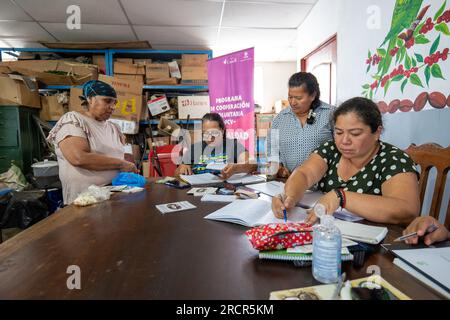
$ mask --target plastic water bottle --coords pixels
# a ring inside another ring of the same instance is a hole
[[[322,283],[337,283],[341,274],[341,261],[342,239],[340,230],[334,225],[334,217],[326,214],[326,208],[321,204],[317,204],[314,209],[314,211],[321,221],[319,225],[315,226],[313,230],[313,260],[312,267],[313,277],[318,281]]]

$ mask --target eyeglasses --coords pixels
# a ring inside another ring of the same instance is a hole
[[[204,139],[208,139],[212,137],[217,138],[221,136],[222,134],[223,133],[219,130],[213,130],[209,131],[203,132],[203,137]]]

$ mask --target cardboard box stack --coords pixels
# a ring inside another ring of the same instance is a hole
[[[144,82],[145,70],[145,65],[140,64],[136,64],[132,58],[116,58],[114,62],[114,75],[115,77],[127,80],[134,81]]]
[[[169,63],[152,63],[146,65],[146,84],[151,85],[175,85],[179,82],[177,78],[171,78],[170,76]]]
[[[182,81],[180,81],[184,84],[201,85],[207,85],[208,81],[207,65],[208,55],[206,54],[183,54],[182,57],[182,69],[181,67]]]
[[[4,74],[0,76],[0,104],[5,105],[19,105],[36,108],[41,108],[41,105],[37,82],[32,78],[27,77],[23,76],[13,75],[6,75]]]
[[[0,63],[0,68],[2,69],[2,73],[8,73],[17,72],[23,75],[36,78],[39,81],[46,85],[80,85],[89,80],[94,80],[98,78],[98,67],[94,65],[62,60],[23,60],[21,61],[9,61]],[[5,67],[8,70],[5,72]]]

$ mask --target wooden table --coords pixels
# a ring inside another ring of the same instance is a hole
[[[318,284],[312,277],[311,268],[297,268],[286,262],[258,260],[257,254],[244,235],[246,228],[234,224],[205,220],[204,216],[220,208],[225,204],[200,203],[200,198],[186,195],[186,190],[178,190],[152,183],[144,192],[133,194],[116,194],[108,201],[87,208],[67,207],[0,245],[0,299],[267,299],[271,291],[309,286]],[[371,255],[363,268],[356,269],[346,262],[343,268],[350,280],[368,276],[366,270],[369,265],[378,265],[384,278],[413,299],[441,299],[439,295],[393,264],[391,255],[380,248],[378,252]],[[197,206],[197,210],[161,215],[154,205],[187,199]],[[78,265],[81,270],[81,290],[69,290],[66,285],[67,278],[71,275],[66,272],[69,265]],[[385,242],[389,242],[400,234],[401,228],[391,227]]]

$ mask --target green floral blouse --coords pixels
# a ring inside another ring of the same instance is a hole
[[[329,192],[334,189],[342,188],[346,191],[355,192],[363,194],[382,195],[382,184],[392,178],[397,174],[409,172],[415,172],[419,178],[418,172],[416,169],[415,164],[412,160],[405,152],[394,146],[380,141],[380,146],[379,150],[370,163],[365,166],[357,173],[347,181],[343,181],[338,175],[337,170],[339,162],[341,158],[341,154],[338,150],[334,141],[328,141],[315,150],[314,152],[324,159],[328,166],[327,172],[318,184],[318,189],[324,192]]]

